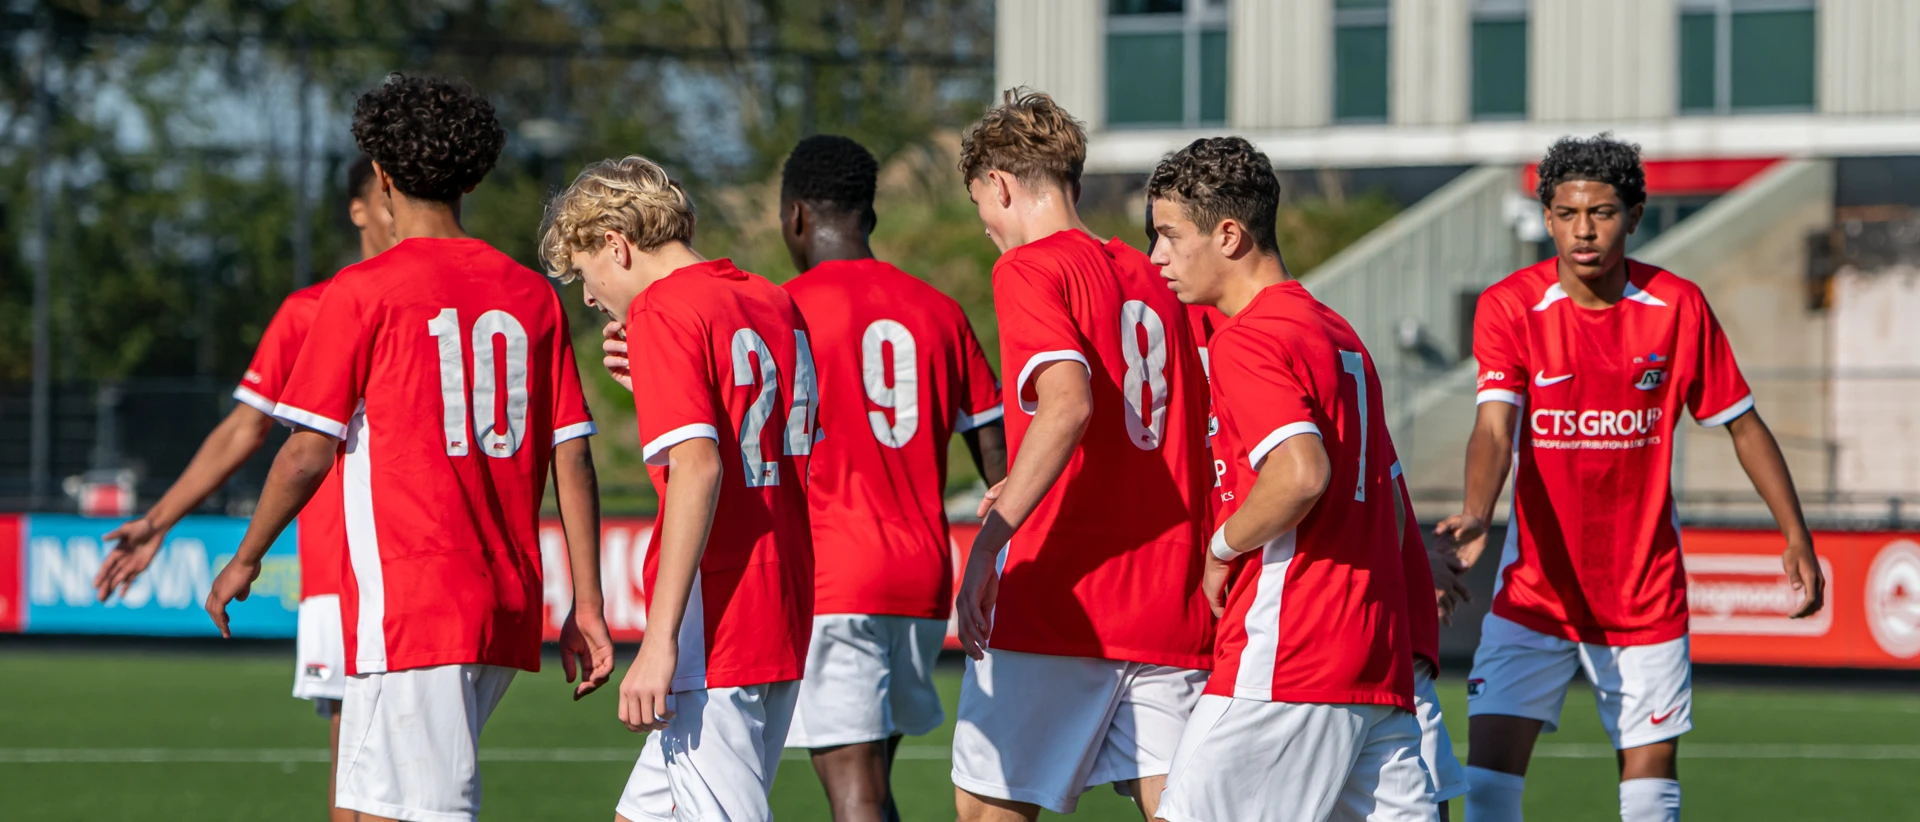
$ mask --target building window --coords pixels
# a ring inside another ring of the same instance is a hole
[[[1680,111],[1691,114],[1722,114],[1746,111],[1810,110],[1815,105],[1815,0],[1681,0],[1679,35]]]
[[[1526,0],[1475,0],[1472,26],[1471,81],[1471,113],[1475,120],[1524,119],[1527,113],[1528,85],[1528,25]]]
[[[1334,120],[1342,122],[1383,122],[1388,118],[1389,58],[1390,46],[1388,33],[1390,0],[1334,0]]]
[[[1106,47],[1107,124],[1114,126],[1162,126],[1185,127],[1224,125],[1226,121],[1227,56],[1227,0],[1108,0]]]

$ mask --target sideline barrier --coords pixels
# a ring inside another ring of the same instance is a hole
[[[1814,537],[1828,581],[1827,609],[1810,620],[1785,618],[1797,600],[1779,564],[1780,536],[1772,531],[1683,528],[1695,662],[1814,667],[1901,668],[1920,670],[1920,533],[1820,532]],[[126,594],[103,603],[93,601],[91,582],[104,550],[99,538],[120,521],[57,515],[0,515],[0,633],[210,636],[216,633],[201,608],[213,577],[244,533],[244,519],[192,516],[176,527],[150,569]],[[650,518],[609,517],[602,522],[602,578],[608,622],[617,641],[638,642],[646,626],[640,582],[653,522]],[[270,551],[249,601],[232,606],[235,635],[260,638],[292,638],[298,604],[298,563],[291,529]],[[542,522],[540,534],[548,640],[556,639],[572,594],[563,533],[557,520]],[[978,527],[954,524],[952,531],[956,573]]]

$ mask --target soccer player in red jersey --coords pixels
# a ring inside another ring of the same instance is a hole
[[[459,202],[489,171],[505,139],[489,102],[461,84],[396,74],[355,102],[353,133],[391,204],[397,246],[338,274],[327,288],[273,414],[297,427],[276,458],[249,529],[208,595],[207,611],[225,635],[228,603],[246,596],[266,550],[337,465],[346,543],[340,603],[347,671],[336,804],[363,819],[466,820],[478,818],[480,791],[477,745],[482,727],[517,670],[538,671],[544,618],[537,520],[550,468],[567,534],[576,601],[562,631],[562,660],[570,682],[583,664],[576,699],[607,681],[614,661],[600,603],[597,493],[586,437],[592,432],[559,299],[546,280],[460,229]]]
[[[624,320],[621,327],[634,355],[630,368],[614,374],[634,392],[644,457],[662,504],[642,572],[649,607],[645,639],[620,688],[619,717],[631,730],[651,732],[615,810],[628,821],[718,819],[753,822],[772,819],[767,796],[777,769],[804,670],[814,601],[814,565],[805,486],[819,400],[806,324],[789,293],[723,259],[707,261],[691,248],[696,214],[688,194],[651,160],[634,156],[592,164],[549,207],[541,252],[552,275],[583,278],[587,303]]]
[[[1558,141],[1540,164],[1537,194],[1559,255],[1508,276],[1481,294],[1475,319],[1474,352],[1480,368],[1477,423],[1467,448],[1464,510],[1439,525],[1469,564],[1480,556],[1488,521],[1514,459],[1518,460],[1512,507],[1491,614],[1486,617],[1468,685],[1470,736],[1468,817],[1476,822],[1519,821],[1524,774],[1538,733],[1556,728],[1566,690],[1579,669],[1593,682],[1601,720],[1619,754],[1621,815],[1628,822],[1678,819],[1677,738],[1691,728],[1688,608],[1671,484],[1673,431],[1683,408],[1704,426],[1727,426],[1739,459],[1785,535],[1784,570],[1801,599],[1793,617],[1806,617],[1822,608],[1824,582],[1781,450],[1757,412],[1726,337],[1697,286],[1669,272],[1626,258],[1626,240],[1642,215],[1646,184],[1637,146],[1604,135]]]
[[[946,719],[932,677],[953,604],[953,560],[944,506],[949,440],[959,433],[989,487],[1006,475],[999,383],[959,303],[924,282],[874,257],[867,240],[873,228],[878,165],[868,150],[846,137],[820,135],[801,140],[784,165],[781,201],[783,236],[800,276],[784,284],[807,320],[816,351],[822,418],[833,421],[835,431],[816,445],[810,459],[809,499],[815,559],[815,611],[805,673],[787,746],[809,749],[837,822],[899,820],[887,783],[893,756],[903,735],[924,735]]]
[[[172,527],[214,493],[263,445],[274,422],[272,413],[312,322],[329,279],[290,293],[269,323],[234,397],[237,402],[229,414],[209,435],[181,475],[147,513],[112,530],[103,539],[116,543],[101,565],[95,581],[100,601],[125,590],[151,563]],[[330,721],[330,761],[337,762],[341,704],[346,678],[339,595],[345,538],[338,489],[338,473],[329,471],[323,490],[300,512],[298,542],[301,581],[296,640],[295,697],[314,701],[317,713]],[[384,194],[375,186],[371,161],[363,155],[348,168],[349,217],[358,230],[361,260],[371,259],[394,245],[393,224]],[[333,810],[337,819],[351,819],[351,811]],[[332,772],[327,801],[332,806]]]
[[[1337,819],[1428,820],[1437,818],[1431,783],[1420,756],[1421,728],[1415,719],[1403,547],[1405,511],[1393,472],[1396,456],[1382,413],[1380,384],[1367,351],[1346,321],[1311,297],[1285,270],[1274,233],[1280,186],[1265,156],[1240,138],[1201,139],[1162,161],[1147,184],[1158,235],[1154,258],[1182,302],[1215,306],[1230,318],[1210,338],[1212,395],[1219,422],[1216,452],[1233,463],[1234,495],[1221,509],[1227,518],[1210,539],[1205,595],[1223,609],[1215,640],[1213,674],[1180,742],[1157,818],[1171,822],[1252,822]]]
[[[1084,128],[1044,94],[1014,90],[963,137],[961,171],[990,238],[1003,251],[992,272],[1003,367],[1015,378],[1003,397],[1011,461],[1008,477],[984,505],[982,530],[972,547],[956,606],[961,644],[970,657],[960,695],[952,771],[960,820],[1034,819],[1041,807],[1067,814],[1086,790],[1112,782],[1152,817],[1180,734],[1211,664],[1211,614],[1200,592],[1208,489],[1205,377],[1181,307],[1143,254],[1117,239],[1104,243],[1091,235],[1074,208],[1086,148]]]

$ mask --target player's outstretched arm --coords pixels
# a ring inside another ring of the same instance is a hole
[[[567,683],[578,681],[573,694],[576,701],[608,682],[614,665],[613,645],[604,616],[604,604],[600,573],[600,516],[596,474],[587,437],[577,437],[558,444],[553,455],[556,498],[566,538],[573,592],[573,605],[563,625],[560,638],[561,660]]]
[[[1792,586],[1802,597],[1799,607],[1791,614],[1791,618],[1802,618],[1817,613],[1824,605],[1824,579],[1793,481],[1777,441],[1757,412],[1749,411],[1727,424],[1740,463],[1771,512],[1787,543],[1782,559],[1784,568]]]
[[[251,582],[259,576],[262,557],[318,489],[333,465],[339,440],[309,429],[300,428],[291,435],[276,457],[249,525],[235,554],[213,581],[205,607],[223,637],[231,637],[226,609],[228,602],[246,600]]]
[[[1435,533],[1450,540],[1464,566],[1471,567],[1484,550],[1487,526],[1511,468],[1514,430],[1518,407],[1502,401],[1489,401],[1478,404],[1475,426],[1467,447],[1465,478],[1465,493],[1461,513],[1447,518],[1436,527]]]
[[[659,517],[660,540],[658,565],[650,601],[646,633],[641,647],[620,688],[619,718],[631,731],[644,732],[664,729],[673,715],[666,705],[678,659],[677,641],[697,569],[702,558],[719,497],[723,471],[716,440],[696,437],[671,446],[667,453],[670,479]]]
[[[1007,476],[1007,455],[1004,423],[996,421],[963,432],[962,436],[978,473],[989,488],[999,485]]]
[[[117,591],[122,593],[150,564],[170,529],[220,487],[265,441],[273,423],[271,417],[244,403],[237,403],[225,419],[210,432],[180,477],[144,515],[125,523],[106,534],[103,541],[115,543],[103,561],[94,583],[99,601],[104,601]]]
[[[1074,361],[1061,361],[1042,366],[1032,377],[1038,407],[1023,439],[1021,461],[1011,467],[971,547],[963,579],[956,600],[959,639],[964,653],[981,660],[991,629],[991,615],[997,594],[998,579],[994,566],[1000,547],[1006,544],[1062,474],[1085,431],[1093,409],[1089,375],[1085,367]]]

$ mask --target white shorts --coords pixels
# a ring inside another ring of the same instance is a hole
[[[1131,662],[989,650],[984,660],[967,662],[953,738],[953,784],[977,796],[1034,804],[1064,815],[1073,811],[1081,794],[1095,786],[1167,774],[1187,720],[1207,681],[1207,671]]]
[[[477,818],[482,798],[477,748],[482,728],[517,673],[513,668],[476,664],[457,664],[349,677],[346,687],[339,744],[336,807],[390,818],[420,822],[466,822]]]
[[[815,616],[804,673],[786,747],[814,749],[885,740],[896,735],[922,735],[939,727],[946,719],[933,679],[933,668],[946,636],[946,621],[882,615],[835,614]]]
[[[1203,695],[1181,740],[1157,816],[1168,822],[1431,822],[1439,817],[1430,779],[1420,757],[1421,733],[1417,722],[1409,712],[1390,706],[1271,702]]]
[[[296,675],[292,694],[295,698],[315,700],[317,712],[324,717],[331,717],[334,706],[330,701],[343,700],[346,687],[343,632],[338,595],[312,595],[298,605],[296,648]]]
[[[1416,660],[1414,680],[1415,715],[1421,730],[1420,756],[1433,782],[1436,803],[1446,801],[1466,794],[1469,788],[1464,769],[1455,754],[1450,735],[1443,721],[1442,711],[1432,671],[1424,660]]]
[[[650,733],[616,807],[617,815],[633,822],[766,822],[772,818],[768,797],[778,766],[799,690],[797,681],[758,685],[685,691],[668,696],[668,707],[674,714],[666,730]]]
[[[1678,737],[1691,729],[1691,675],[1689,638],[1685,636],[1659,644],[1617,647],[1578,642],[1542,634],[1490,613],[1483,620],[1482,634],[1468,682],[1469,716],[1502,715],[1541,720],[1549,733],[1556,730],[1568,688],[1577,670],[1583,670],[1592,685],[1601,722],[1616,749],[1639,747]]]

